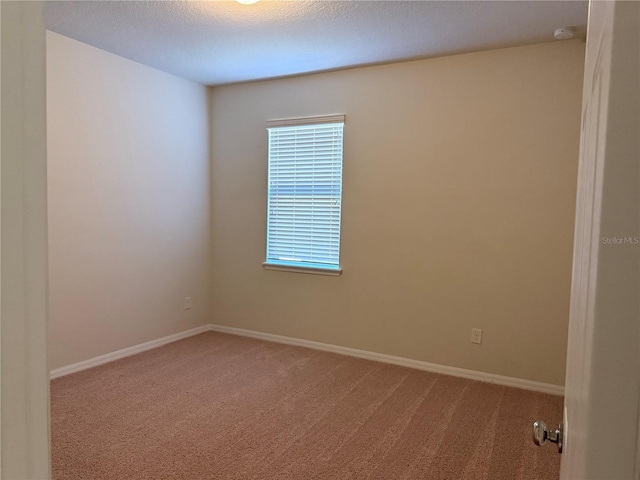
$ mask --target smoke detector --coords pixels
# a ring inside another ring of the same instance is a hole
[[[565,40],[573,38],[575,33],[575,28],[573,27],[559,27],[561,28],[557,28],[554,32],[554,38],[558,40]]]

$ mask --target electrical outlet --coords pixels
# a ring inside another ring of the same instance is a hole
[[[483,330],[474,328],[475,329],[472,329],[471,341],[472,343],[481,344],[482,340],[482,331]]]
[[[184,310],[188,310],[191,309],[192,306],[191,297],[185,297],[184,302]]]

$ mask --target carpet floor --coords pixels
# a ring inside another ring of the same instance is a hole
[[[562,398],[307,349],[218,333],[205,333],[121,360],[51,381],[52,450],[53,478],[63,480],[90,479],[279,479],[372,479],[389,480],[412,479],[558,479],[560,457],[553,445],[538,448],[531,442],[531,423],[538,418],[552,424],[561,420]]]

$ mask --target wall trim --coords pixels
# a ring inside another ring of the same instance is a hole
[[[354,357],[407,367],[425,371],[518,388],[560,396],[565,395],[563,386],[493,374],[455,367],[438,364],[396,356],[330,344],[301,339],[222,325],[211,324],[209,326],[211,331],[249,337],[279,343],[310,348]]]
[[[211,331],[253,338],[272,342],[298,346],[390,364],[436,373],[459,377],[489,383],[523,389],[560,396],[565,395],[563,386],[487,373],[396,356],[308,340],[227,326],[214,324],[208,324],[202,326],[106,354],[66,366],[55,369],[50,372],[50,378],[54,379],[121,359],[186,338],[206,332]]]
[[[208,324],[188,330],[147,342],[112,352],[56,369],[50,371],[50,379],[54,379],[85,370],[121,359],[183,339],[206,332],[211,330]]]

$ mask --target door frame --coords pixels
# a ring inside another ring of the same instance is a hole
[[[0,134],[0,402],[1,429],[0,450],[1,477],[9,479],[45,479],[50,477],[49,430],[49,378],[47,356],[47,219],[46,188],[46,90],[44,4],[40,2],[1,1],[0,6],[0,91],[1,97]]]

